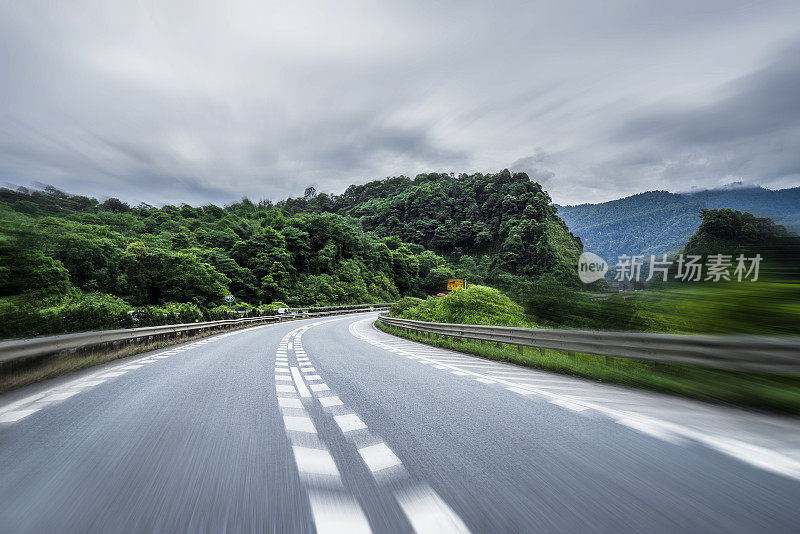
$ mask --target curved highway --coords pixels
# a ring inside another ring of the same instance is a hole
[[[388,335],[373,327],[374,313],[275,324],[242,330],[117,361],[0,397],[0,532],[436,532],[792,532],[800,522],[800,425],[796,419],[763,415],[537,371],[429,347]]]

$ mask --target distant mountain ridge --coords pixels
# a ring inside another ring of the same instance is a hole
[[[612,262],[621,254],[659,254],[679,251],[700,225],[699,210],[728,208],[750,213],[757,217],[769,217],[776,223],[784,226],[791,232],[800,233],[800,187],[777,190],[772,190],[757,186],[737,186],[683,193],[671,193],[667,191],[650,191],[603,203],[568,206],[557,205],[558,214],[566,223],[572,233],[581,238],[585,250],[596,253]]]

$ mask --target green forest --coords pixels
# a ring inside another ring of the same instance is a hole
[[[0,337],[26,336],[100,328],[139,326],[226,318],[232,313],[267,313],[276,307],[350,304],[394,301],[403,296],[423,297],[443,291],[447,278],[456,277],[507,287],[521,281],[544,277],[575,286],[574,266],[581,246],[558,217],[548,195],[525,175],[503,172],[493,175],[421,175],[413,180],[401,177],[350,187],[341,196],[318,194],[310,187],[304,197],[276,203],[244,200],[227,206],[131,206],[115,198],[101,201],[47,187],[43,189],[0,189]],[[231,293],[237,300],[229,307],[223,298]]]
[[[395,236],[404,241],[417,244],[435,252],[449,261],[457,270],[475,281],[501,287],[513,287],[522,276],[526,281],[547,275],[566,285],[578,285],[575,267],[582,248],[580,239],[572,235],[546,192],[525,173],[513,173],[505,170],[495,174],[421,174],[412,179],[400,176],[350,187],[341,195],[317,194],[311,187],[302,198],[287,199],[277,205],[290,213],[334,213],[358,219],[365,230],[376,232],[380,236]]]

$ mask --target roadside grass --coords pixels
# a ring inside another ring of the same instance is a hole
[[[38,382],[119,359],[138,354],[157,350],[170,346],[194,341],[198,339],[220,334],[249,327],[242,326],[223,331],[209,331],[189,336],[145,343],[133,343],[117,348],[100,348],[95,350],[77,351],[56,355],[46,359],[14,364],[12,363],[0,366],[0,394],[15,389]]]
[[[571,375],[584,377],[604,382],[674,394],[707,401],[790,414],[800,414],[800,376],[770,375],[760,375],[679,365],[658,363],[580,353],[569,354],[562,351],[524,347],[520,354],[516,345],[505,345],[498,347],[494,344],[465,340],[454,340],[450,338],[406,333],[403,329],[382,324],[376,320],[376,327],[387,333],[434,346],[471,354],[490,359]]]

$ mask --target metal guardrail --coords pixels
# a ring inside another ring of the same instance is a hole
[[[348,306],[333,310],[312,312],[312,311],[236,319],[137,328],[94,331],[0,342],[0,365],[47,357],[67,351],[85,350],[111,344],[133,343],[139,341],[154,341],[214,330],[225,330],[255,323],[272,323],[295,319],[385,310],[383,303],[378,305],[364,305],[355,308]]]
[[[615,332],[545,329],[440,323],[394,318],[381,314],[379,320],[384,324],[418,332],[459,338],[517,345],[521,351],[524,346],[558,350],[573,353],[585,353],[666,363],[692,365],[726,370],[794,374],[800,373],[800,337],[769,337],[682,335],[628,332]]]

